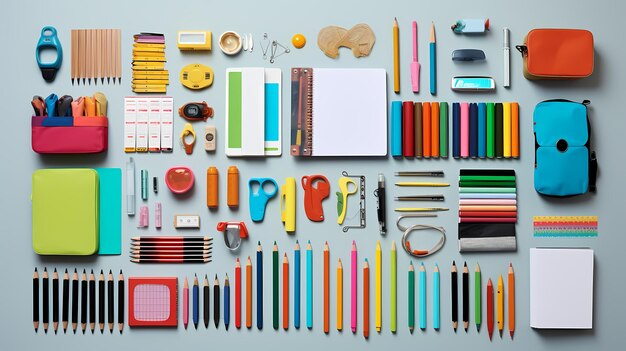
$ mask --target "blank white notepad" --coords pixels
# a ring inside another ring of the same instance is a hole
[[[593,250],[584,248],[580,249],[558,248],[530,248],[530,326],[534,328],[547,329],[592,329],[593,305],[593,272],[594,268],[593,255]]]

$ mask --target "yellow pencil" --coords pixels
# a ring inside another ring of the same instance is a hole
[[[341,260],[339,258],[337,268],[337,276],[336,280],[337,290],[337,297],[336,295],[337,303],[337,330],[342,332],[343,326],[343,269]]]
[[[512,149],[511,148],[511,103],[503,103],[503,157],[510,158]]]
[[[393,211],[398,212],[427,212],[444,211],[448,211],[449,209],[450,208],[434,207],[419,207],[415,208],[406,207],[402,208],[397,208]]]
[[[395,333],[397,329],[397,263],[396,246],[395,241],[392,241],[392,247],[390,253],[390,329],[392,333]]]
[[[375,313],[375,325],[376,331],[380,333],[382,328],[382,286],[381,282],[382,278],[382,252],[380,242],[379,240],[377,243],[375,255],[375,293],[375,306],[376,310]]]
[[[496,302],[497,314],[497,324],[498,330],[501,338],[502,336],[504,325],[504,295],[503,278],[500,274],[497,286],[497,298]]]
[[[396,182],[395,184],[396,186],[405,187],[449,187],[450,185],[449,183],[433,182]]]
[[[393,31],[393,37],[394,59],[394,92],[399,94],[400,90],[400,61],[399,56],[400,58],[399,37],[399,30],[398,23],[396,18],[394,18]]]

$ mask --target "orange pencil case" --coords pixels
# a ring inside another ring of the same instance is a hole
[[[594,61],[594,43],[592,34],[589,30],[575,29],[533,29],[526,36],[523,45],[516,46],[517,50],[521,52],[523,59],[523,73],[526,78],[531,80],[546,79],[574,79],[588,77],[593,73]]]

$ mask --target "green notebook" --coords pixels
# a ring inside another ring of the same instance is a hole
[[[99,244],[99,178],[97,172],[92,169],[42,169],[34,172],[32,176],[32,243],[34,251],[41,255],[91,255],[98,252]]]

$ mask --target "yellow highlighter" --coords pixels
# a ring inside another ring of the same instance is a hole
[[[339,184],[340,192],[336,192],[337,198],[337,204],[338,218],[337,222],[340,226],[342,224],[345,218],[347,210],[347,199],[349,195],[356,193],[358,187],[355,182],[351,179],[347,177],[341,177],[339,180]],[[350,190],[349,184],[352,184],[354,186],[353,190]]]
[[[281,219],[285,227],[286,232],[290,233],[295,232],[296,226],[296,183],[295,178],[289,177],[285,179],[285,184],[281,188],[281,200],[280,204],[281,214]]]

